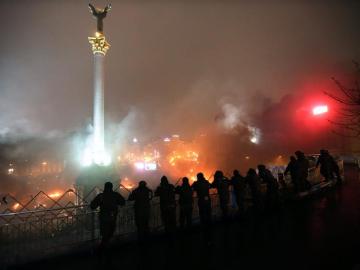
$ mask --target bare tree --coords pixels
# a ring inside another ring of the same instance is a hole
[[[332,79],[336,85],[338,90],[335,94],[327,92],[324,93],[333,99],[338,102],[339,106],[338,113],[336,120],[328,120],[333,124],[335,128],[334,132],[338,134],[343,136],[356,137],[360,137],[360,87],[359,83],[360,73],[360,66],[358,62],[354,62],[355,67],[356,71],[355,81],[353,87],[348,87],[334,77]]]

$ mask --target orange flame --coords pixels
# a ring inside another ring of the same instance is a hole
[[[51,198],[57,198],[61,196],[62,194],[59,192],[52,192],[54,193],[50,193],[49,196]]]

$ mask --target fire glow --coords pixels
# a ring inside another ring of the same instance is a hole
[[[20,204],[19,203],[15,203],[13,207],[14,210],[17,210],[19,208]]]
[[[58,198],[63,194],[59,192],[52,192],[54,193],[50,193],[49,196],[51,198]]]

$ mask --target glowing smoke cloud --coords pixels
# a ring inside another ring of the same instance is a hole
[[[93,137],[93,128],[92,124],[89,124],[74,136],[72,142],[72,149],[74,149],[76,158],[76,163],[82,166],[89,166],[93,164],[93,163],[97,164],[101,163],[101,158],[104,163],[100,164],[105,166],[110,164],[113,157],[118,155],[121,150],[125,144],[129,141],[134,141],[135,138],[133,133],[129,131],[135,130],[134,126],[136,123],[137,117],[139,114],[132,106],[126,115],[120,122],[110,121],[105,132],[110,151],[108,152],[98,153],[93,151],[93,146],[94,142]],[[136,138],[136,142],[138,142],[139,138]],[[96,157],[100,157],[97,160]]]
[[[138,143],[142,139],[135,136],[136,125],[139,120],[141,114],[134,107],[130,107],[125,117],[119,122],[112,121],[108,126],[109,127],[106,131],[107,137],[111,143],[108,143],[114,151],[119,152],[121,151],[126,142],[131,141],[134,143]]]
[[[89,166],[95,163],[95,164],[99,165],[106,166],[110,165],[111,161],[111,157],[110,156],[105,150],[101,149],[95,149],[91,146],[87,148],[85,148],[82,159],[81,164],[84,166]]]
[[[221,126],[225,131],[227,133],[233,133],[237,134],[237,132],[239,127],[245,128],[249,133],[249,139],[251,143],[255,144],[259,144],[260,142],[261,133],[260,129],[247,123],[249,122],[248,118],[249,118],[245,112],[241,110],[241,105],[239,107],[229,103],[222,104],[222,111]]]
[[[261,135],[261,133],[260,129],[255,127],[249,126],[248,125],[248,129],[250,133],[250,138],[249,138],[251,143],[255,144],[259,144]]]
[[[230,131],[234,129],[238,126],[241,125],[242,127],[243,123],[241,121],[241,112],[238,107],[237,107],[232,104],[227,103],[222,106],[222,109],[224,117],[222,121],[222,124],[225,129],[225,130]]]
[[[222,112],[221,127],[228,133],[237,133],[237,128],[241,127],[245,128],[249,131],[250,135],[249,139],[251,143],[255,144],[259,144],[261,135],[261,132],[259,128],[253,126],[248,124],[249,120],[247,115],[242,109],[241,111],[241,106],[236,106],[230,103],[226,103],[222,105]]]

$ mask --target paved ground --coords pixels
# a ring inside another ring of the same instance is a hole
[[[24,266],[23,270],[34,266],[38,269],[162,269],[275,269],[360,269],[360,254],[360,190],[360,183],[357,168],[347,166],[345,172],[346,184],[313,197],[288,205],[277,215],[268,216],[257,219],[251,216],[242,221],[235,221],[228,224],[216,224],[213,229],[211,244],[203,240],[202,234],[197,230],[190,233],[179,234],[175,242],[170,242],[163,238],[158,237],[151,241],[148,247],[140,249],[136,244],[119,245],[112,248],[107,259],[107,264],[101,263],[95,255],[89,251],[39,262]]]

